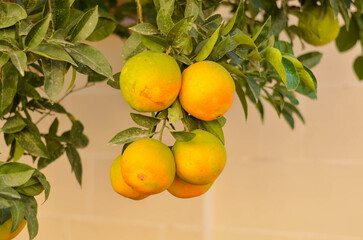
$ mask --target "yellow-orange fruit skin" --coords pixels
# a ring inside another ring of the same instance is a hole
[[[176,172],[178,177],[187,182],[193,184],[202,185],[214,182],[222,171],[225,165],[227,157],[226,151],[220,140],[212,134],[203,130],[198,129],[191,132],[197,134],[193,139],[187,142],[176,141],[173,147],[173,152],[176,164]]]
[[[124,66],[120,75],[120,88],[124,98],[131,108],[140,112],[154,112],[163,110],[170,106],[176,99],[179,93],[181,86],[181,71],[175,59],[164,53],[163,53],[149,51],[138,54],[130,59]]]
[[[0,239],[3,240],[10,240],[14,238],[22,231],[26,224],[26,220],[24,218],[18,228],[12,233],[9,232],[11,232],[12,224],[12,218],[11,218],[7,220],[0,226]]]
[[[233,94],[235,90],[235,84],[230,74],[224,67],[217,63],[210,61],[202,61],[191,65],[182,72],[182,84],[179,96],[180,103],[185,110],[192,115],[197,118],[205,121],[209,121],[217,119],[224,115],[227,112],[231,105],[233,100]]]
[[[145,198],[149,196],[150,195],[140,193],[136,191],[131,187],[127,185],[122,176],[121,169],[121,156],[123,155],[119,155],[114,161],[111,166],[110,172],[110,176],[111,184],[114,190],[114,191],[123,196],[134,200],[140,200]]]
[[[169,147],[157,140],[149,138],[145,138],[136,141],[129,145],[124,152],[121,159],[121,169],[122,175],[126,183],[136,190],[138,192],[146,194],[157,194],[167,189],[173,182],[175,175],[175,164],[174,157]]]
[[[172,184],[168,189],[169,193],[170,193],[176,197],[181,198],[191,198],[199,196],[207,192],[213,184],[214,183],[210,183],[203,185],[197,185],[188,183],[182,180],[177,176],[176,176]]]

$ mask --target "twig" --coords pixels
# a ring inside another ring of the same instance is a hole
[[[163,123],[163,124],[160,131],[159,140],[162,141],[162,137],[164,129],[165,129],[166,123],[166,118],[164,118]]]
[[[143,17],[142,6],[140,0],[135,0],[137,5],[137,13],[138,23],[143,23]]]

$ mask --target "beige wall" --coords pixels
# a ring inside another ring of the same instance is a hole
[[[224,171],[213,187],[205,196],[187,200],[176,199],[167,192],[139,201],[133,201],[122,197],[113,192],[109,179],[109,170],[112,162],[122,148],[106,146],[107,141],[117,132],[134,125],[129,116],[130,109],[123,99],[120,92],[109,87],[104,83],[75,94],[63,102],[69,110],[84,123],[86,133],[91,141],[89,147],[81,151],[84,169],[82,189],[78,186],[65,156],[45,169],[45,173],[52,186],[50,199],[39,207],[40,229],[37,240],[111,240],[117,239],[134,240],[144,239],[153,240],[194,240],[354,240],[363,239],[363,84],[356,80],[351,67],[354,57],[359,54],[360,48],[340,56],[332,44],[323,48],[324,56],[322,62],[315,70],[319,83],[319,100],[313,101],[301,98],[301,110],[306,119],[306,126],[297,121],[296,128],[293,132],[282,119],[278,119],[271,106],[266,104],[265,124],[261,123],[257,112],[251,105],[248,121],[244,120],[242,109],[237,99],[226,116],[228,120],[225,129],[228,162]],[[121,71],[120,62],[122,43],[117,37],[113,36],[94,45],[101,50],[112,64],[114,72]],[[29,239],[24,230],[18,239]],[[62,127],[69,127],[67,120],[62,118]],[[47,128],[50,121],[44,121],[42,125]],[[166,143],[173,144],[169,136]],[[0,155],[1,161],[6,156]]]

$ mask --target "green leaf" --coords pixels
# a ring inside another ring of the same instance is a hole
[[[111,78],[113,77],[111,67],[104,55],[95,48],[89,45],[83,44],[84,43],[80,43],[73,46],[71,46],[67,49],[70,54],[77,62],[82,64],[88,67],[97,73],[106,77]]]
[[[45,80],[44,83],[44,88],[45,92],[49,98],[52,102],[55,101],[63,89],[64,82],[66,71],[66,64],[63,62],[48,59],[44,58],[43,60],[42,58],[42,66]]]
[[[347,51],[355,46],[356,42],[358,41],[360,37],[359,36],[360,31],[358,27],[356,22],[353,20],[352,20],[348,30],[347,30],[346,26],[341,26],[339,34],[335,41],[337,49],[341,52],[343,52]]]
[[[49,158],[49,154],[46,147],[42,141],[41,141],[40,137],[30,131],[26,128],[19,132],[14,134],[16,141],[27,151],[31,154],[37,156],[47,158]]]
[[[239,4],[237,9],[233,17],[232,18],[227,24],[224,28],[222,32],[222,34],[223,36],[227,34],[232,30],[238,26],[243,16],[244,12],[244,1],[239,1]]]
[[[298,86],[300,82],[301,78],[298,70],[293,62],[292,63],[289,59],[283,58],[282,61],[286,74],[286,86],[289,91],[295,90]]]
[[[183,19],[178,22],[172,27],[168,33],[166,38],[169,43],[174,47],[179,47],[184,45],[184,44],[187,40],[189,36],[188,37],[188,32],[192,27],[193,24],[191,16]]]
[[[24,76],[24,71],[26,66],[27,58],[26,54],[22,51],[10,51],[9,53],[11,60],[13,64],[22,76]]]
[[[36,178],[32,177],[24,184],[16,188],[17,191],[22,194],[28,196],[36,196],[40,194],[43,190],[43,186],[42,185]]]
[[[106,38],[112,34],[115,30],[118,24],[111,20],[103,18],[99,18],[95,29],[90,36],[87,37],[87,40],[90,41],[100,41]]]
[[[170,30],[174,25],[173,20],[172,20],[170,12],[166,9],[165,8],[161,8],[158,13],[157,16],[157,25],[159,30],[165,35],[167,35]]]
[[[18,116],[15,116],[8,118],[1,130],[5,133],[12,134],[10,133],[15,133],[21,131],[26,125],[26,124],[22,118]]]
[[[11,206],[8,200],[5,199],[0,197],[0,211],[4,210],[2,209],[7,209]],[[1,217],[3,216],[0,216],[0,218]],[[0,214],[2,215],[4,214]]]
[[[363,56],[358,56],[355,60],[353,66],[355,73],[360,81],[361,80],[363,79]]]
[[[13,198],[14,199],[20,199],[20,196],[18,192],[11,187],[5,185],[1,185],[0,188],[0,197],[9,199]]]
[[[219,42],[215,48],[213,50],[210,56],[210,59],[213,61],[217,61],[221,59],[230,49],[231,41],[229,34],[226,38]]]
[[[157,125],[161,120],[157,118],[143,115],[140,114],[130,113],[131,117],[134,122],[140,126],[146,127],[147,128],[151,128]]]
[[[195,133],[183,131],[172,131],[170,132],[173,137],[178,141],[185,142],[187,142],[193,139],[196,135]]]
[[[311,90],[315,91],[315,85],[313,80],[311,76],[306,70],[306,69],[301,62],[297,59],[293,57],[286,55],[282,58],[286,60],[283,60],[283,62],[286,62],[287,59],[288,60],[293,63],[293,64],[297,71],[299,77],[301,81],[303,81]]]
[[[50,191],[50,185],[46,178],[44,174],[43,174],[37,170],[36,170],[34,174],[32,175],[37,178],[40,183],[42,184],[45,194],[45,202],[48,199]]]
[[[12,220],[12,225],[11,232],[14,232],[20,225],[24,218],[25,214],[25,207],[23,203],[19,200],[14,200],[10,201],[12,203],[10,209]],[[20,199],[20,194],[19,197],[18,199]]]
[[[8,54],[0,52],[0,68],[6,64],[10,58],[10,56]]]
[[[201,9],[200,9],[198,0],[187,0],[186,3],[184,16],[187,17],[192,17],[194,21],[198,18],[199,14]]]
[[[21,0],[22,3],[24,8],[26,9],[30,9],[36,6],[38,2],[38,0]]]
[[[108,85],[115,89],[120,90],[119,81],[120,76],[120,72],[115,74],[114,73],[113,79],[109,79],[107,82]]]
[[[339,0],[329,0],[329,2],[334,12],[335,17],[337,17],[339,12]]]
[[[116,145],[129,143],[137,140],[143,138],[145,138],[153,136],[156,133],[151,132],[148,130],[144,130],[140,128],[133,127],[128,129],[127,129],[118,133],[110,140],[108,144],[111,145]]]
[[[72,170],[75,174],[77,180],[80,185],[82,185],[82,165],[80,156],[78,152],[75,147],[74,147],[70,145],[66,147],[66,153],[69,161],[72,168]]]
[[[54,29],[56,30],[64,27],[68,20],[70,15],[70,9],[72,1],[70,0],[49,0],[48,3],[49,9],[52,14],[52,21]]]
[[[143,45],[139,34],[137,33],[133,33],[126,41],[122,49],[121,62],[121,64],[125,64],[130,58],[145,50],[145,46]]]
[[[235,35],[232,39],[237,42],[237,46],[240,45],[245,48],[249,48],[254,49],[256,48],[256,46],[253,39],[248,36],[249,35],[241,34],[237,34],[239,35]]]
[[[24,184],[30,179],[33,174],[35,170],[35,169],[25,164],[21,163],[14,162],[10,162],[0,166],[0,183],[4,184],[8,186],[13,187],[19,186]]]
[[[159,32],[157,28],[153,25],[149,23],[140,23],[134,26],[129,28],[130,30],[134,31],[143,35],[151,35],[158,34]]]
[[[13,161],[15,161],[15,162],[19,160],[23,155],[24,153],[24,149],[20,146],[21,145],[17,142],[16,141],[15,148],[13,156]]]
[[[267,39],[270,33],[271,25],[271,18],[270,16],[259,30],[253,37],[254,43],[255,41],[256,46],[258,46]]]
[[[183,113],[182,108],[179,102],[179,100],[176,100],[172,105],[172,106],[168,108],[168,113],[169,123],[173,124],[174,123],[178,121],[183,117]]]
[[[4,111],[12,104],[13,100],[14,97],[17,91],[17,87],[19,76],[17,71],[11,63],[6,63],[8,64],[5,64],[2,70],[2,75],[1,77],[2,81],[0,81],[0,117]]]
[[[240,83],[240,82],[235,80],[235,82],[236,92],[242,105],[244,111],[245,117],[246,121],[247,120],[248,114],[248,107],[246,99],[246,96]]]
[[[48,43],[42,43],[36,47],[29,50],[29,51],[44,57],[54,60],[62,61],[67,62],[75,66],[78,66],[65,50],[64,48],[56,44]]]
[[[249,76],[247,79],[247,83],[256,101],[257,102],[258,102],[260,95],[260,87],[254,77]]]
[[[30,239],[34,239],[38,232],[39,224],[38,225],[37,214],[37,203],[34,197],[27,197],[29,196],[22,195],[22,202],[24,203],[25,209],[25,217],[27,221],[27,225],[29,236]]]
[[[5,39],[3,40],[11,39],[12,39],[12,40],[16,38],[16,35],[15,26],[11,26],[13,27],[3,28],[5,29],[0,29],[0,39]]]
[[[58,118],[55,118],[53,122],[49,128],[49,135],[53,135],[56,136],[59,126],[59,122]]]
[[[281,41],[282,40],[278,41],[275,41],[274,47],[278,49],[282,53],[294,55],[293,48],[292,50],[292,45],[289,43],[285,41]]]
[[[83,148],[87,146],[89,142],[88,138],[83,134],[84,127],[80,121],[74,121],[70,132],[70,139],[73,144],[76,148]]]
[[[5,28],[13,25],[17,22],[27,17],[27,14],[25,10],[19,5],[15,3],[5,3],[7,2],[0,4],[0,28]]]
[[[41,97],[40,95],[34,87],[23,78],[20,78],[18,84],[18,89],[17,91],[19,95],[33,98],[34,99],[41,99]]]
[[[73,30],[70,38],[71,42],[75,43],[84,40],[89,36],[90,36],[96,27],[97,26],[98,18],[98,6],[96,5],[95,7],[85,12],[76,25]]]
[[[163,52],[167,50],[168,45],[167,41],[165,39],[158,36],[149,36],[139,35],[140,39],[141,39],[142,45],[149,49],[153,51],[159,52]]]
[[[225,144],[224,134],[221,126],[218,120],[214,120],[212,121],[201,121],[202,125],[205,129],[206,130],[214,135],[224,144]]]
[[[286,71],[284,66],[282,63],[282,55],[280,51],[280,50],[271,47],[266,50],[266,54],[265,57],[268,62],[274,67],[276,71],[279,75],[284,84],[287,85],[286,74],[287,76]],[[287,88],[289,89],[287,90],[293,90],[291,89]]]
[[[298,57],[298,60],[304,65],[309,68],[313,68],[315,66],[319,64],[322,57],[322,53],[316,51],[314,52],[310,52],[305,54]]]
[[[29,48],[33,48],[39,45],[43,40],[47,32],[51,17],[51,15],[47,15],[47,16],[34,25],[30,30],[28,34],[25,39],[25,45]]]
[[[204,46],[203,47],[195,58],[196,61],[202,61],[206,59],[209,56],[213,49],[217,41],[219,35],[220,27],[221,27],[220,25],[216,31],[215,29],[215,31]]]
[[[242,71],[235,67],[231,65],[224,63],[220,62],[222,63],[218,63],[221,65],[232,74],[234,74],[235,75],[243,78],[246,79],[247,77]]]

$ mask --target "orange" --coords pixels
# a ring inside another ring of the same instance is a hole
[[[157,140],[149,138],[144,138],[131,143],[124,152],[121,158],[121,169],[122,175],[126,183],[136,190],[138,192],[146,194],[154,194],[159,193],[167,189],[173,182],[175,175],[175,163],[173,155],[168,146]]]
[[[176,99],[179,93],[181,86],[181,71],[175,59],[164,53],[148,51],[138,54],[130,59],[123,68],[120,75],[120,88],[124,98],[131,108],[140,112],[154,112],[163,110],[169,107]]]
[[[7,220],[0,226],[0,239],[3,240],[10,240],[14,238],[22,231],[26,224],[26,220],[24,218],[23,220],[19,226],[15,231],[11,233],[12,223],[12,218],[11,218]]]
[[[125,197],[136,200],[140,200],[145,198],[149,196],[148,195],[140,193],[134,190],[133,188],[126,184],[122,176],[121,169],[121,155],[119,155],[114,161],[112,165],[111,166],[110,174],[111,184],[114,190],[119,194]]]
[[[183,71],[182,78],[182,86],[180,92],[179,99],[182,106],[188,113],[197,118],[206,121],[214,120],[219,118],[229,110],[233,100],[233,93],[235,89],[234,81],[228,71],[218,63],[210,61],[202,61],[191,65]]]
[[[333,9],[331,7],[327,7],[325,13],[323,12],[324,8],[319,6],[314,6],[305,9],[302,13],[298,13],[299,21],[298,26],[300,30],[303,40],[313,46],[322,46],[334,40],[338,37],[340,29],[339,20],[335,18]]]
[[[226,155],[226,151],[220,140],[214,135],[206,131],[199,129],[193,131],[191,132],[197,134],[193,139],[187,142],[176,141],[173,147],[173,151],[176,164],[176,172],[178,177],[187,182],[193,184],[202,185],[214,182],[222,171],[225,165],[227,156]]]
[[[197,185],[188,183],[182,180],[178,177],[176,176],[172,184],[168,189],[169,192],[176,197],[181,198],[190,198],[199,196],[203,194],[209,190],[213,183],[209,183],[204,185]]]

